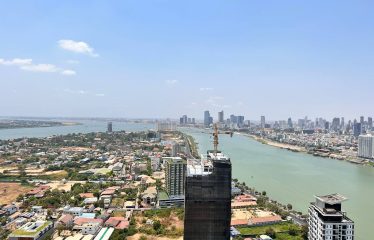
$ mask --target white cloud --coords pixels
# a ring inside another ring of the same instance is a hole
[[[200,88],[200,91],[212,91],[213,89],[214,88],[206,87],[204,88]]]
[[[76,72],[73,70],[64,70],[60,73],[63,75],[70,76],[76,75]]]
[[[93,57],[97,57],[100,56],[96,53],[95,52],[93,48],[89,46],[90,45],[82,41],[64,40],[59,40],[58,42],[59,46],[63,49],[77,53],[80,53],[89,55]]]
[[[64,89],[63,91],[70,94],[83,95],[89,96],[92,97],[92,96],[97,97],[105,97],[105,94],[103,93],[95,93],[91,91],[87,90],[74,90],[67,88],[68,89]]]
[[[28,59],[14,58],[15,59],[8,60],[0,59],[0,65],[9,66],[15,66],[19,68],[20,70],[27,71],[45,73],[60,73],[63,75],[67,76],[71,76],[76,75],[76,72],[72,70],[68,69],[63,69],[56,66],[52,64],[34,64],[32,59]]]
[[[176,80],[166,80],[165,83],[169,85],[174,85],[178,83],[180,81]]]
[[[59,71],[59,68],[52,64],[31,64],[29,65],[24,65],[20,67],[23,70],[35,72],[55,72]]]
[[[0,64],[8,66],[13,66],[13,65],[17,66],[30,65],[32,63],[32,59],[25,59],[15,58],[11,60],[8,60],[0,59]]]

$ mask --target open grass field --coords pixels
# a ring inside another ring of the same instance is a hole
[[[14,202],[18,196],[18,195],[23,194],[29,191],[32,187],[24,186],[23,186],[19,183],[12,183],[0,182],[0,194],[1,196],[0,201],[0,205],[3,204],[8,204]]]
[[[276,233],[287,232],[290,228],[291,226],[295,226],[294,224],[287,222],[283,222],[285,223],[281,223],[270,225],[265,226],[249,227],[240,227],[237,229],[241,232],[240,233],[247,236],[248,235],[260,235],[265,234],[267,229],[272,228]]]

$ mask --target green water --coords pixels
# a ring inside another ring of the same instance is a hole
[[[343,203],[343,209],[347,212],[348,216],[355,221],[356,239],[361,240],[369,240],[374,239],[374,233],[372,233],[374,225],[374,168],[366,166],[356,165],[342,161],[324,158],[315,157],[304,153],[297,153],[262,144],[248,137],[240,135],[235,135],[231,138],[227,135],[220,135],[220,142],[219,149],[224,151],[224,153],[230,157],[233,165],[233,177],[246,182],[249,186],[254,187],[258,190],[265,190],[271,198],[285,204],[289,203],[293,205],[294,209],[306,213],[310,202],[314,200],[314,195],[318,195],[334,193],[339,193],[349,198],[349,201]],[[212,149],[212,136],[195,129],[184,129],[183,131],[193,136],[198,143],[199,151],[204,153],[208,149]]]

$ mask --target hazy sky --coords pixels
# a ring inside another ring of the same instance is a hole
[[[217,111],[223,109],[227,115],[231,113],[244,115],[250,119],[259,119],[260,114],[274,120],[290,117],[297,118],[307,115],[311,117],[321,116],[329,118],[336,116],[354,117],[374,115],[374,1],[325,1],[246,0],[178,1],[154,0],[84,1],[70,0],[40,1],[4,0],[0,2],[0,115],[35,116],[146,117],[167,117],[176,118],[183,114],[202,119],[204,110],[210,110],[215,118]]]

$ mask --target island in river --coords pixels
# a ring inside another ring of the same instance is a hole
[[[71,122],[66,122],[50,121],[30,120],[21,120],[3,119],[5,120],[0,120],[0,130],[3,129],[8,129],[27,128],[35,128],[48,127],[65,126],[78,125],[81,123]]]

